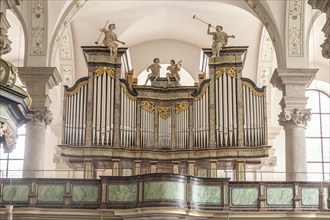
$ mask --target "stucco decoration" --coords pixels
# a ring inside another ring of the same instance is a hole
[[[311,120],[311,114],[309,109],[304,110],[294,109],[291,111],[287,111],[289,110],[284,111],[279,114],[279,123],[280,125],[285,127],[289,125],[300,126],[306,127],[307,126],[307,122]]]
[[[73,66],[71,65],[63,65],[61,69],[61,73],[63,80],[63,84],[66,85],[71,86],[73,82]]]
[[[261,59],[262,62],[272,62],[273,58],[273,47],[271,39],[267,31],[265,30],[263,35],[262,42]]]
[[[302,21],[303,9],[302,1],[300,0],[291,0],[287,3],[289,4],[288,23],[288,55],[292,57],[301,56],[303,55],[303,25]]]
[[[7,33],[8,29],[10,26],[5,16],[1,11],[0,13],[0,58],[1,56],[1,55],[6,54],[10,52],[12,48],[11,47],[11,43],[12,43],[9,39]]]
[[[51,124],[53,119],[53,115],[51,111],[50,110],[46,110],[44,111],[38,111],[34,114],[33,119],[34,122],[38,122],[42,123],[46,126]]]
[[[4,144],[4,152],[7,153],[11,153],[14,149],[16,145],[16,136],[13,132],[7,125],[6,123],[2,122],[0,122],[0,139]]]
[[[58,35],[57,41],[59,45],[59,50],[61,60],[62,59],[67,60],[72,58],[72,49],[70,32],[69,27],[68,25],[65,25],[65,27],[61,35],[59,37]],[[67,23],[66,21],[65,23]]]
[[[31,55],[45,55],[46,43],[46,27],[45,29],[46,22],[46,18],[45,13],[46,5],[45,1],[39,0],[33,0],[31,1],[32,7],[32,11],[31,26],[32,24],[31,31],[31,39],[32,43],[31,47]]]

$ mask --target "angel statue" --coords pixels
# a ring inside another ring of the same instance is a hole
[[[103,44],[108,47],[108,48],[110,51],[110,56],[115,57],[117,56],[118,44],[115,42],[121,43],[119,44],[125,45],[125,42],[120,41],[117,37],[113,30],[115,29],[115,24],[111,24],[107,27],[109,28],[108,30],[105,28],[100,29],[101,32],[104,32],[105,36],[103,40]]]
[[[146,85],[149,80],[151,80],[151,78],[154,78],[153,82],[154,81],[155,81],[159,78],[160,74],[160,67],[161,69],[160,63],[159,65],[160,60],[159,58],[156,58],[153,60],[153,64],[149,65],[147,69],[146,68],[147,72],[151,71],[150,75],[149,73],[148,76],[148,77],[144,85]]]
[[[171,60],[170,62],[170,66],[167,67],[167,70],[169,70],[169,73],[168,71],[166,75],[168,82],[169,85],[170,83],[170,78],[175,78],[175,79],[177,82],[179,86],[181,86],[179,82],[180,81],[180,77],[178,72],[182,69],[180,69],[182,61],[181,60],[176,64],[174,60]]]

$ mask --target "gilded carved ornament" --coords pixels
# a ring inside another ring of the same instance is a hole
[[[170,117],[171,115],[171,107],[159,107],[159,116],[163,119],[165,120],[166,119]]]
[[[11,153],[15,147],[16,145],[16,136],[8,127],[4,122],[0,122],[0,137],[3,137],[4,139],[4,149],[5,153]]]
[[[175,110],[176,114],[178,114],[188,109],[189,107],[189,103],[185,101],[186,102],[180,102],[176,103],[176,107]]]
[[[150,112],[154,112],[155,108],[154,102],[146,101],[142,101],[141,104],[141,108],[145,110]]]
[[[95,67],[94,72],[94,77],[97,77],[101,75],[105,72],[112,78],[116,77],[115,76],[115,68],[109,67]]]
[[[125,84],[123,83],[121,83],[121,87],[128,98],[132,100],[136,100],[137,98],[138,97],[131,95],[133,94],[130,94]]]
[[[302,126],[307,126],[307,122],[311,120],[311,112],[310,114],[309,110],[304,110],[294,109],[291,111],[284,111],[282,112],[278,115],[279,119],[279,121],[278,119],[280,125],[285,127],[285,126],[289,125]]]
[[[247,87],[248,87],[248,88],[252,93],[253,94],[257,96],[264,96],[264,92],[260,92],[255,89],[254,86],[249,83],[250,82],[243,81],[242,84]]]
[[[210,83],[206,83],[206,85],[205,83],[200,93],[196,96],[194,98],[195,101],[199,100],[202,96],[203,98],[203,96],[208,88],[209,84]]]
[[[80,91],[83,86],[88,84],[88,80],[84,80],[86,81],[81,81],[76,87],[74,90],[70,91],[67,92],[67,96],[71,96],[76,94]]]
[[[226,73],[230,76],[234,78],[237,78],[237,68],[235,67],[219,67],[221,68],[216,68],[216,79],[217,79],[225,73]]]

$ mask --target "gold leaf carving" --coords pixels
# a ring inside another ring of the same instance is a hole
[[[121,82],[121,87],[128,98],[132,100],[136,100],[137,98],[138,97],[134,96],[131,94],[130,93],[127,88],[125,84]]]
[[[78,84],[74,90],[70,91],[67,92],[67,96],[71,96],[76,94],[80,91],[83,86],[88,84],[88,80],[83,80],[85,81],[82,81]]]
[[[94,72],[94,77],[97,77],[101,75],[105,72],[112,78],[116,77],[115,76],[115,68],[107,67],[95,67]]]
[[[253,94],[257,96],[264,96],[264,92],[260,92],[256,90],[253,86],[253,84],[252,86],[249,82],[243,81],[242,80],[242,84],[247,87],[248,87],[248,88],[252,93]]]
[[[170,117],[171,115],[171,107],[159,107],[159,116],[163,119],[165,120],[166,119]]]
[[[236,67],[219,67],[221,68],[217,68],[216,71],[216,79],[217,79],[225,73],[226,73],[230,76],[234,78],[237,78],[237,71]]]
[[[141,104],[141,108],[142,108],[147,111],[152,112],[154,112],[155,108],[154,102],[146,101],[142,101]]]
[[[178,114],[188,109],[189,107],[189,103],[185,101],[186,102],[178,102],[177,101],[175,110],[176,114]]]
[[[210,83],[206,83],[206,85],[205,83],[200,93],[196,96],[194,98],[195,101],[199,100],[205,93],[208,88],[209,84]]]

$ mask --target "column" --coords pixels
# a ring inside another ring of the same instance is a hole
[[[120,172],[119,171],[119,165],[120,159],[112,159],[113,163],[113,176],[119,176]]]
[[[246,165],[245,161],[241,161],[237,160],[235,166],[235,180],[238,181],[245,181],[246,179]]]
[[[5,208],[5,219],[8,220],[13,220],[13,205],[6,205]]]
[[[217,178],[217,160],[213,159],[209,161],[210,163],[210,177],[213,178]]]
[[[196,176],[195,175],[194,168],[195,170],[194,165],[195,161],[190,161],[192,160],[188,161],[188,175],[192,176]]]
[[[91,159],[85,159],[84,162],[84,179],[95,179],[96,177],[95,168],[93,162],[93,160]]]
[[[143,161],[139,160],[135,160],[134,163],[135,161],[135,175],[140,175],[141,173],[141,162]]]
[[[60,75],[55,67],[22,67],[18,68],[20,76],[26,85],[28,91],[32,99],[32,104],[31,109],[36,111],[31,122],[28,123],[26,127],[25,156],[23,168],[23,178],[43,178],[44,174],[42,170],[44,170],[44,155],[46,146],[46,141],[45,137],[46,133],[46,128],[52,121],[52,114],[49,108],[51,101],[48,95],[49,90],[55,86],[59,85],[61,81]]]
[[[311,116],[310,109],[306,109],[307,97],[305,97],[305,88],[308,87],[312,80],[313,80],[318,69],[275,69],[274,73],[270,81],[272,85],[273,85],[283,92],[283,97],[280,103],[282,111],[279,115],[279,124],[284,127],[285,133],[286,157],[286,177],[287,181],[307,181],[307,176],[306,148],[305,139],[305,130],[307,125],[307,121],[309,121]]]

